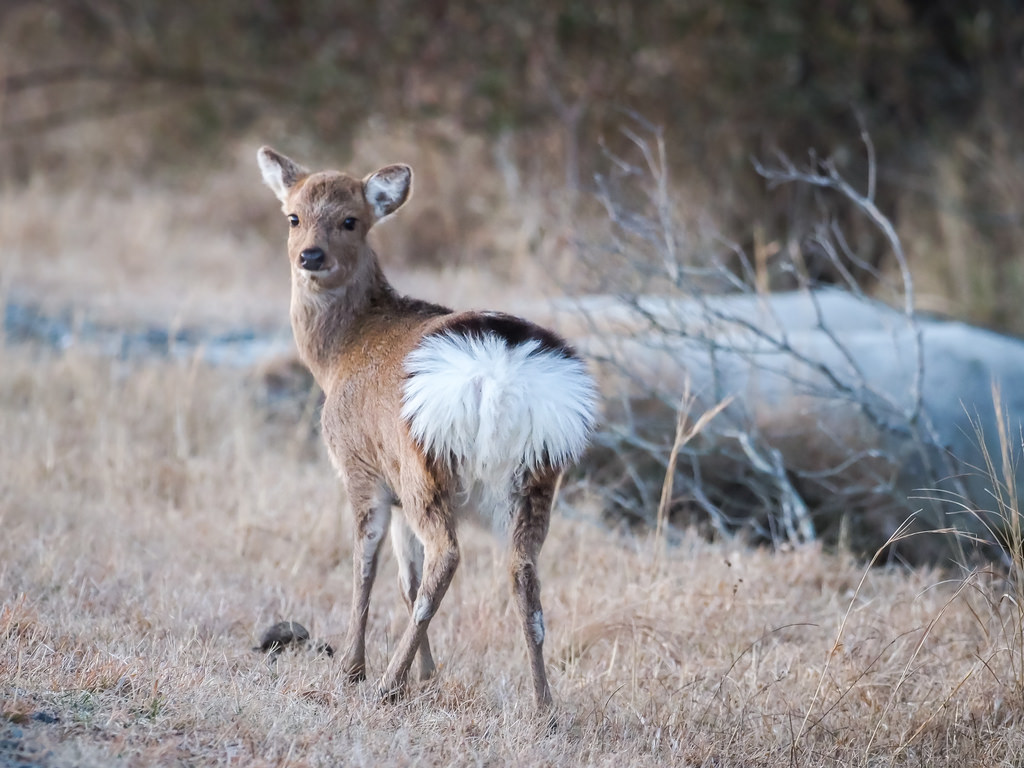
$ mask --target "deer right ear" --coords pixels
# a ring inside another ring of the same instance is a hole
[[[263,146],[258,150],[257,157],[264,182],[275,194],[282,203],[286,202],[289,190],[302,178],[310,173],[307,169],[267,146]]]
[[[376,220],[381,220],[395,211],[405,203],[411,193],[412,170],[408,165],[400,164],[394,164],[382,168],[364,179],[364,195],[372,210]]]

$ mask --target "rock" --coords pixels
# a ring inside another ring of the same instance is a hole
[[[870,555],[913,513],[919,530],[950,527],[991,540],[989,529],[1006,527],[990,495],[992,479],[971,469],[986,466],[986,451],[1000,467],[999,431],[993,404],[993,385],[999,389],[1017,453],[1024,420],[1024,342],[959,323],[906,315],[887,306],[837,290],[757,296],[745,295],[689,299],[645,297],[630,301],[604,296],[559,301],[546,318],[594,361],[606,403],[606,418],[617,438],[604,442],[636,466],[645,446],[660,446],[660,458],[650,466],[655,500],[664,476],[664,458],[672,442],[680,397],[687,385],[697,399],[694,415],[729,397],[730,403],[683,452],[676,490],[703,509],[716,508],[724,518],[742,517],[764,531],[779,530],[780,510],[765,510],[788,502],[790,516],[804,510],[817,535],[835,540],[845,524],[854,535],[856,546]],[[943,559],[957,544],[948,536],[907,539],[899,549],[913,559]],[[963,499],[977,514],[966,513],[960,503]]]
[[[308,643],[310,638],[308,630],[299,623],[291,621],[282,621],[273,625],[266,630],[261,637],[259,645],[255,646],[252,650],[269,654],[274,658],[288,647],[303,647]],[[334,651],[330,645],[325,643],[318,643],[315,649],[317,653],[324,653],[329,657],[333,657]]]

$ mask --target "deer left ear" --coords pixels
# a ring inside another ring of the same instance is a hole
[[[380,169],[364,179],[363,186],[364,195],[374,214],[376,222],[393,213],[406,202],[411,192],[412,170],[408,165],[400,164],[394,164]]]

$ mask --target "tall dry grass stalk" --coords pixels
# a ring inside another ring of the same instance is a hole
[[[1008,669],[1000,678],[1010,697],[1018,707],[1024,703],[1024,523],[1021,518],[1016,478],[1024,444],[1024,434],[1019,430],[1014,436],[1012,423],[1004,404],[1001,389],[993,384],[992,398],[998,441],[998,456],[993,456],[987,445],[980,419],[976,414],[971,420],[977,442],[981,447],[983,465],[975,469],[989,480],[989,498],[985,500],[973,499],[959,499],[955,502],[964,512],[976,518],[988,533],[987,539],[1000,546],[1003,557],[1001,570],[985,569],[969,574],[965,580],[982,599],[987,610],[978,619],[998,642],[994,652],[1005,659]]]
[[[311,654],[284,654],[274,666],[250,649],[263,627],[282,618],[300,621],[319,639],[337,642],[347,623],[351,526],[332,470],[314,441],[296,442],[295,420],[261,410],[259,393],[242,372],[211,369],[192,362],[131,364],[72,355],[56,357],[9,346],[0,370],[0,740],[0,765],[12,754],[49,754],[53,765],[104,766],[113,764],[396,765],[544,764],[549,765],[1011,765],[1024,746],[1024,732],[1012,682],[1019,669],[996,620],[1007,615],[993,576],[974,578],[968,590],[930,569],[866,568],[851,557],[806,545],[775,552],[685,535],[670,549],[653,537],[621,537],[604,530],[587,488],[566,489],[574,514],[556,514],[541,563],[549,630],[546,649],[559,726],[552,734],[533,719],[501,544],[472,526],[465,530],[463,560],[443,609],[432,625],[441,674],[396,705],[380,705],[370,684],[349,687],[332,659]],[[392,559],[386,556],[370,619],[368,666],[371,676],[380,674],[404,615]]]
[[[690,392],[690,381],[684,381],[683,391],[678,409],[673,443],[670,451],[658,505],[655,532],[655,540],[663,540],[673,498],[673,488],[678,458],[680,450],[701,433],[707,424],[732,403],[733,397],[725,398],[699,415],[695,420],[691,420],[691,414],[698,398]]]

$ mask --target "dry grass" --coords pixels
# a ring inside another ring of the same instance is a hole
[[[11,299],[42,304],[49,311],[70,307],[106,322],[171,324],[185,322],[221,325],[279,325],[288,302],[287,262],[265,234],[276,207],[255,178],[245,179],[240,155],[232,165],[211,171],[193,188],[186,182],[151,177],[146,183],[123,173],[87,176],[74,185],[54,183],[39,175],[27,188],[5,188],[0,194],[0,286]],[[246,279],[239,279],[244,264]]]
[[[492,765],[1017,765],[1024,746],[1021,615],[1014,586],[987,572],[952,578],[937,571],[877,568],[812,547],[776,552],[686,535],[670,547],[659,537],[631,539],[606,531],[588,485],[569,490],[542,556],[549,672],[557,704],[555,732],[533,716],[526,662],[499,543],[471,526],[463,529],[463,562],[431,631],[441,674],[394,706],[375,701],[372,683],[346,686],[333,659],[286,653],[274,668],[250,649],[265,626],[286,618],[306,624],[316,638],[338,643],[347,626],[352,526],[333,472],[300,412],[270,412],[246,372],[186,363],[121,362],[0,347],[0,766],[13,765],[16,752],[51,765]],[[252,143],[198,178],[191,195],[187,173],[167,182],[118,176],[89,187],[58,187],[40,180],[25,189],[0,191],[0,295],[126,323],[282,326],[287,315],[287,275],[276,205],[257,180]],[[403,290],[454,305],[511,308],[570,277],[571,259],[557,210],[523,180],[501,176],[502,161],[482,145],[462,144],[455,175],[419,136],[389,135],[387,157],[360,144],[361,164],[407,159],[419,170],[418,194],[397,224],[380,233],[388,269]],[[390,555],[385,558],[372,609],[368,643],[370,675],[379,675],[405,619]],[[466,244],[451,268],[410,259],[429,224],[442,262],[451,243]],[[55,724],[31,719],[41,711],[58,716]]]
[[[397,706],[377,703],[370,684],[343,685],[335,661],[311,655],[285,655],[274,669],[250,649],[263,627],[279,619],[298,619],[320,638],[337,641],[348,621],[350,522],[324,454],[291,419],[267,415],[243,373],[179,364],[130,365],[72,356],[56,358],[5,348],[0,376],[0,601],[0,710],[23,734],[22,751],[49,749],[51,764],[458,765],[502,764],[631,765],[1014,765],[1024,744],[1018,687],[1002,627],[1015,613],[998,578],[976,574],[965,583],[928,570],[873,569],[812,547],[777,554],[688,537],[660,554],[656,539],[617,538],[594,523],[585,488],[574,493],[575,513],[557,515],[541,563],[549,631],[546,653],[557,702],[557,731],[531,717],[528,676],[499,546],[483,531],[465,528],[463,563],[432,629],[441,674]],[[378,675],[404,618],[390,556],[384,562],[370,620],[369,666]],[[40,710],[58,715],[58,724],[38,723],[28,716]]]
[[[118,324],[199,325],[208,328],[279,328],[287,323],[288,270],[284,247],[287,230],[277,202],[261,182],[254,157],[260,140],[234,142],[215,167],[171,169],[142,178],[131,168],[116,168],[108,173],[85,167],[74,180],[38,175],[26,186],[0,186],[0,298],[40,305],[49,312],[70,309],[93,320]],[[481,140],[461,134],[450,138],[444,125],[418,129],[388,128],[385,137],[357,139],[357,160],[284,144],[280,147],[314,168],[341,167],[358,174],[397,160],[410,162],[416,171],[414,197],[397,218],[373,232],[385,267],[400,290],[453,306],[514,309],[522,298],[557,292],[573,271],[565,234],[548,203]],[[458,155],[443,147],[459,139]]]

